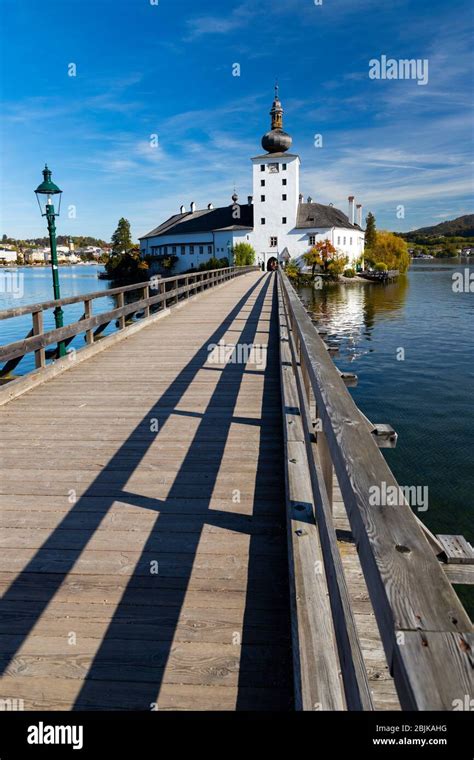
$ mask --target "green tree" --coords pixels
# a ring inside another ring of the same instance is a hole
[[[366,255],[367,260],[373,265],[384,263],[387,267],[387,269],[398,270],[402,273],[408,269],[411,260],[406,242],[395,234],[385,231],[376,232],[375,244]]]
[[[255,261],[255,250],[250,244],[245,242],[241,242],[236,244],[233,249],[233,257],[235,266],[246,266],[253,265]]]
[[[105,263],[105,269],[112,279],[123,280],[131,282],[141,281],[145,279],[149,266],[148,262],[141,257],[141,253],[139,247],[133,247],[122,254],[112,255],[108,257]]]
[[[366,218],[365,243],[365,249],[368,250],[372,249],[375,244],[376,238],[376,223],[375,216],[370,211]]]
[[[112,255],[118,255],[126,252],[131,249],[133,245],[132,241],[129,221],[124,218],[121,218],[116,229],[111,238],[112,246]]]

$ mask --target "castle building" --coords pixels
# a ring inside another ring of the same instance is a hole
[[[256,262],[268,269],[274,261],[300,260],[302,255],[316,242],[328,239],[337,250],[348,258],[348,265],[353,265],[364,253],[364,232],[362,228],[362,206],[355,203],[354,196],[349,196],[348,216],[335,207],[314,202],[310,196],[305,203],[300,190],[300,157],[290,151],[293,138],[283,130],[283,110],[276,87],[271,112],[271,130],[263,136],[261,143],[265,153],[252,157],[253,173],[253,193],[243,205],[235,192],[228,206],[216,208],[210,203],[206,209],[197,209],[194,201],[188,210],[182,205],[179,212],[139,239],[142,256],[179,256],[173,271],[177,273],[197,267],[211,257],[232,259],[232,248],[239,242],[251,243],[256,252]]]

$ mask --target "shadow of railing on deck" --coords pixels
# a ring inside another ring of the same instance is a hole
[[[222,527],[245,533],[252,532],[248,517],[241,514],[201,508],[210,503],[231,424],[236,421],[234,411],[246,365],[230,365],[225,366],[166,499],[161,500],[128,493],[123,489],[158,435],[149,433],[149,418],[158,417],[161,430],[177,405],[208,358],[208,343],[218,343],[256,291],[256,299],[240,333],[239,343],[253,344],[260,314],[271,279],[262,282],[263,275],[245,294],[210,338],[196,353],[157,402],[145,415],[132,433],[14,581],[0,603],[0,614],[8,609],[9,600],[18,599],[22,586],[33,572],[39,584],[44,566],[50,563],[56,574],[47,591],[25,616],[20,631],[13,620],[9,644],[1,659],[3,672],[37,623],[113,504],[118,500],[160,512],[133,572],[127,580],[125,590],[104,635],[75,703],[75,709],[130,709],[149,710],[159,694],[193,567],[202,530],[186,533],[186,514],[174,551],[166,551],[167,537],[176,535],[169,523],[176,524],[176,502],[199,489],[199,506],[197,511],[202,527],[214,521]],[[251,545],[245,627],[243,632],[238,707],[251,709],[264,692],[249,688],[267,685],[264,668],[256,669],[247,645],[256,641],[250,632],[258,618],[260,634],[269,637],[275,628],[271,621],[265,628],[265,613],[252,600],[252,592],[286,582],[286,558],[282,556],[278,562],[269,562],[264,552],[260,555],[258,536]],[[160,582],[173,591],[173,602],[164,605],[136,607],[134,603],[139,589],[148,586],[151,598],[157,587],[150,578],[150,561],[158,558],[160,562]],[[260,499],[282,499],[265,486],[265,469],[269,467],[264,435],[256,482],[256,510]],[[63,531],[69,528],[80,513],[87,525],[78,548],[64,550]],[[215,444],[206,459],[207,484],[192,486],[197,457],[210,438]],[[254,422],[264,425],[275,416],[274,397],[269,392],[264,404],[261,421]],[[86,499],[105,496],[103,505],[94,512],[89,511]],[[220,414],[218,432],[210,413],[218,409]],[[228,404],[223,408],[218,399],[225,388]],[[124,454],[128,464],[123,468]],[[282,614],[288,616],[288,606]]]

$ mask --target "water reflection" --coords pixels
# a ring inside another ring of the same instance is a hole
[[[340,342],[340,354],[334,359],[340,369],[355,372],[358,377],[358,386],[350,391],[356,403],[370,420],[390,423],[399,434],[398,447],[383,452],[400,485],[428,486],[429,490],[429,510],[418,517],[435,533],[463,534],[470,543],[474,543],[474,524],[472,502],[474,490],[474,469],[472,465],[472,430],[474,426],[474,375],[473,368],[474,346],[474,293],[468,292],[457,293],[453,289],[453,273],[466,271],[466,263],[450,262],[428,262],[428,266],[413,266],[407,275],[388,285],[377,283],[328,284],[322,291],[302,287],[300,294],[307,307],[327,331],[331,342]],[[474,586],[458,590],[472,617],[474,613]]]
[[[405,304],[410,281],[407,276],[402,276],[395,282],[385,284],[359,280],[346,284],[328,283],[320,290],[307,286],[300,288],[299,293],[306,308],[314,314],[315,319],[328,330],[329,337],[339,340],[349,362],[353,361],[366,353],[370,353],[371,349],[364,341],[370,342],[372,332],[377,321],[385,318],[396,319],[401,315]]]

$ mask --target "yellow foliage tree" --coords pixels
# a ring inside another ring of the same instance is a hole
[[[399,270],[401,273],[406,272],[410,264],[410,258],[406,242],[401,238],[394,234],[387,231],[377,231],[375,244],[370,250],[366,252],[366,259],[372,264],[385,263],[389,270]]]

